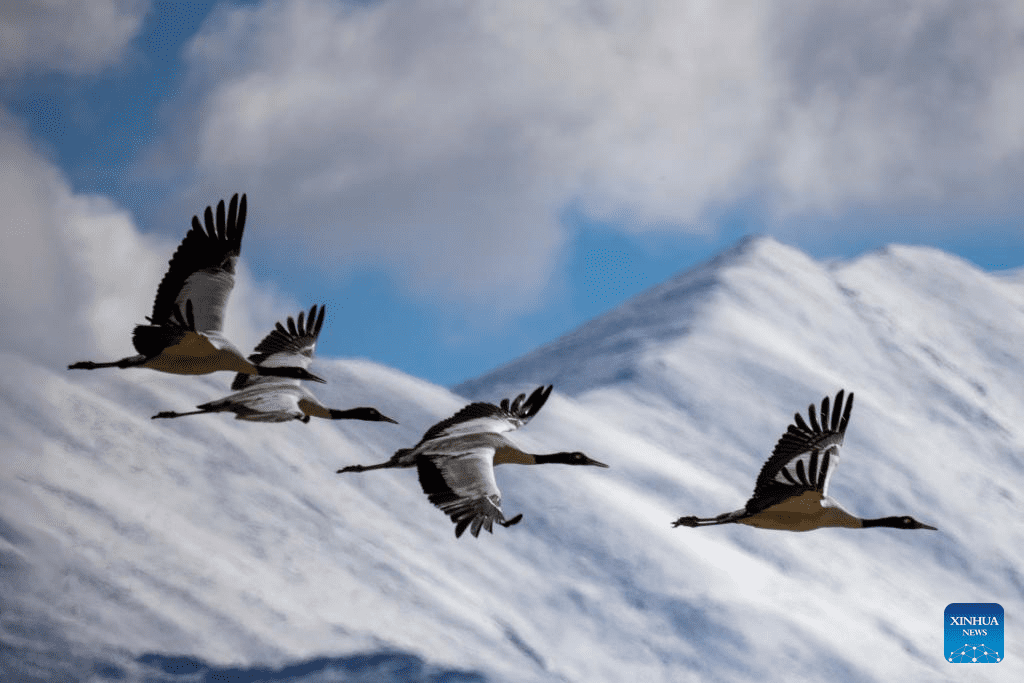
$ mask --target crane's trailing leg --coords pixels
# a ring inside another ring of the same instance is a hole
[[[730,512],[711,518],[701,518],[694,516],[687,516],[681,517],[673,523],[673,527],[685,526],[693,528],[694,527],[725,524],[736,521],[737,517],[735,512]]]
[[[183,413],[179,413],[172,411],[163,411],[153,415],[151,419],[168,418],[173,418],[192,415],[204,414],[211,411],[201,410]]]
[[[88,370],[104,368],[116,367],[124,369],[141,365],[146,361],[146,357],[142,355],[136,355],[116,361],[108,362],[80,361],[69,365],[67,369],[81,369]]]
[[[354,472],[364,472],[362,471],[394,467],[399,466],[394,462],[389,460],[384,462],[371,465],[360,465],[360,464],[348,466],[337,470],[337,473]]]

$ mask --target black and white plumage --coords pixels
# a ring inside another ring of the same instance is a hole
[[[244,373],[324,381],[300,367],[256,367],[222,333],[224,308],[234,284],[236,265],[239,257],[247,210],[246,196],[234,194],[226,211],[223,199],[218,203],[215,217],[212,207],[206,207],[203,223],[194,215],[192,226],[170,260],[168,270],[158,287],[149,324],[135,326],[132,342],[139,354],[111,362],[84,361],[69,365],[69,369],[83,369],[144,367],[174,374],[205,374],[222,370]]]
[[[757,479],[754,492],[744,508],[711,518],[681,517],[672,525],[693,527],[731,523],[738,523],[763,528],[797,531],[806,531],[826,527],[866,528],[873,527],[889,527],[907,529],[936,529],[907,516],[861,519],[848,512],[828,495],[828,486],[838,462],[855,395],[851,392],[844,402],[844,389],[837,393],[831,412],[827,395],[822,401],[819,421],[812,403],[808,410],[809,421],[805,421],[799,413],[795,414],[794,421],[779,440]]]
[[[261,422],[281,422],[296,420],[308,423],[312,416],[328,419],[355,419],[398,423],[370,406],[344,410],[331,409],[323,405],[298,379],[237,373],[231,386],[233,393],[220,399],[197,406],[198,410],[184,413],[166,411],[155,414],[153,418],[171,418],[208,413],[233,412],[236,419]],[[300,312],[296,318],[287,317],[287,327],[280,322],[255,348],[248,360],[258,367],[296,367],[308,369],[314,356],[317,341],[324,322],[326,307],[313,305],[308,312]]]
[[[501,497],[494,475],[494,466],[507,463],[526,464],[558,463],[609,467],[578,452],[563,452],[545,455],[528,454],[518,449],[503,435],[526,424],[542,407],[552,391],[552,386],[537,388],[528,398],[523,393],[511,401],[503,399],[499,405],[481,402],[471,403],[452,416],[432,426],[415,447],[397,450],[389,461],[372,465],[354,465],[339,469],[338,473],[363,471],[386,468],[417,468],[422,489],[432,503],[448,515],[454,524],[456,537],[461,536],[467,528],[476,537],[482,528],[491,533],[494,522],[509,527],[521,521],[522,513],[506,520],[500,505]]]

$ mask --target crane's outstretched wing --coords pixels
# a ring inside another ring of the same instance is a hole
[[[822,400],[820,413],[821,419],[819,424],[813,403],[808,407],[809,426],[798,412],[794,417],[794,421],[777,443],[772,454],[763,467],[757,479],[753,495],[746,504],[746,510],[750,513],[755,513],[792,496],[796,496],[806,491],[817,491],[825,498],[831,476],[837,465],[854,398],[852,391],[844,402],[844,390],[840,390],[835,397],[833,410],[830,411],[829,396]]]
[[[479,447],[461,453],[433,456],[422,456],[416,461],[420,483],[430,502],[447,514],[455,525],[455,536],[460,537],[468,527],[474,536],[478,536],[482,528],[491,533],[494,521],[507,527],[517,523],[523,518],[521,514],[510,520],[506,520],[500,507],[501,497],[496,482],[492,463],[494,454],[493,448]]]
[[[201,331],[222,331],[224,307],[234,284],[235,266],[239,257],[246,216],[246,194],[239,198],[236,193],[232,198],[226,215],[224,200],[218,202],[215,220],[212,208],[208,206],[204,212],[205,224],[201,224],[197,215],[192,218],[192,226],[169,262],[169,268],[158,288],[152,314],[149,319],[151,325],[162,325],[172,318],[175,307],[184,310],[186,301],[193,302],[196,330]]]
[[[450,417],[432,426],[424,435],[419,445],[434,439],[485,432],[501,433],[514,430],[524,425],[532,419],[546,402],[553,388],[550,384],[546,387],[538,387],[528,398],[522,393],[513,400],[503,399],[499,405],[481,402],[472,403],[466,406]]]
[[[326,307],[320,306],[312,305],[307,317],[305,311],[298,313],[297,320],[291,317],[287,317],[287,329],[281,322],[277,322],[275,327],[255,348],[249,359],[255,365],[265,367],[300,367],[308,370],[315,353],[316,344],[323,325]],[[299,384],[301,380],[237,373],[231,386],[232,390],[236,391],[252,385],[271,382]]]

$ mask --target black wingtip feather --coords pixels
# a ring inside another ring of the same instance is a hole
[[[239,205],[237,192],[231,199],[232,210],[225,222],[223,213],[224,200],[219,201],[217,221],[215,223],[212,207],[208,206],[202,213],[205,224],[197,214],[191,218],[191,227],[169,261],[169,268],[157,289],[152,315],[148,317],[152,324],[160,325],[171,319],[175,302],[187,278],[193,273],[201,269],[219,268],[230,274],[234,275],[234,263],[240,252],[246,214],[244,194]]]
[[[531,418],[536,415],[546,402],[553,389],[553,385],[549,385],[539,387],[532,393],[522,406],[518,416],[525,418]]]
[[[313,304],[307,317],[306,311],[299,311],[297,324],[295,317],[289,316],[286,320],[287,326],[280,321],[276,322],[273,330],[256,345],[254,353],[249,356],[250,361],[258,365],[271,355],[278,352],[297,350],[310,341],[315,344],[323,325],[325,307],[319,307],[319,315],[314,322],[318,306]]]
[[[235,225],[236,231],[235,239],[240,241],[245,227],[247,212],[247,194],[242,194],[239,204],[237,217]],[[237,192],[232,199],[234,203],[234,197],[238,197]]]
[[[796,462],[796,471],[797,477],[800,483],[805,486],[809,486],[810,485],[804,465],[803,459]]]
[[[840,423],[840,432],[845,433],[849,420],[854,400],[854,393],[852,392],[847,396],[846,406],[843,412],[843,416]]]
[[[216,225],[214,221],[214,214],[211,206],[207,206],[204,212],[204,219],[205,233],[211,238],[216,238],[217,236]],[[223,200],[219,203],[223,206]]]
[[[217,209],[217,234],[219,238],[223,240],[227,238],[225,205],[223,198],[218,204]]]
[[[810,424],[814,432],[820,432],[821,430],[817,418],[816,413],[816,409],[814,404],[810,404],[808,408],[808,415]]]
[[[826,451],[822,459],[821,466],[820,466],[818,479],[815,483],[816,486],[821,487],[827,479],[831,458],[830,452]]]
[[[831,431],[838,431],[838,429],[843,409],[844,390],[840,389],[836,395],[832,417],[831,426]]]
[[[237,193],[231,198],[228,209],[227,224],[229,226],[234,226],[237,222]]]

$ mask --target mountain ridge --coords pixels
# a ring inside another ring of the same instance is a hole
[[[679,304],[675,310],[663,311],[661,324],[668,328],[660,331],[659,337],[686,333],[688,322],[700,313],[704,300],[699,296],[712,290],[717,281],[716,276],[724,266],[743,259],[756,247],[761,237],[748,237],[740,240],[737,244],[706,262],[678,274],[638,294],[605,313],[601,314],[555,340],[544,344],[532,351],[481,376],[459,384],[455,388],[456,393],[474,397],[478,394],[479,388],[499,377],[511,377],[512,368],[527,375],[521,380],[538,384],[553,383],[564,393],[577,393],[580,389],[572,378],[547,369],[546,373],[524,369],[534,360],[546,354],[556,353],[559,349],[591,339],[605,337],[607,346],[597,350],[614,352],[616,356],[641,352],[646,340],[619,334],[615,328],[636,322],[644,317],[641,307],[649,303],[670,304],[674,302]],[[603,380],[614,379],[616,373],[605,370],[597,372]]]

